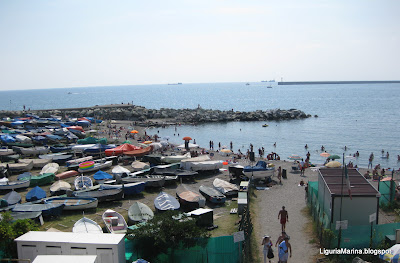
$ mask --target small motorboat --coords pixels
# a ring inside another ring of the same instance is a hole
[[[14,208],[11,210],[14,212],[42,212],[43,217],[44,216],[57,216],[61,215],[62,212],[65,205],[63,204],[29,204],[25,203],[23,204],[16,204]]]
[[[50,164],[46,164],[42,169],[40,173],[41,174],[49,173],[56,174],[59,169],[59,165],[56,163],[48,163]]]
[[[153,148],[153,146],[151,146],[141,149],[129,151],[122,153],[125,155],[133,157],[137,157],[146,155],[152,152]]]
[[[8,167],[11,172],[23,172],[32,170],[33,166],[33,161],[32,161],[28,163],[0,163],[0,167],[8,168],[6,167]]]
[[[122,188],[118,189],[108,189],[93,191],[76,191],[72,192],[72,196],[79,197],[86,197],[97,198],[99,202],[104,202],[109,201],[120,200],[124,197],[124,192]]]
[[[33,162],[33,167],[36,168],[42,168],[47,164],[51,162],[51,160],[50,159],[44,160],[46,159],[19,159],[18,162],[21,163],[28,163]]]
[[[113,174],[115,178],[119,178],[128,176],[131,172],[131,171],[126,168],[123,167],[119,165],[115,166],[112,170],[112,174]]]
[[[121,179],[122,182],[125,183],[144,182],[146,183],[146,187],[152,187],[159,188],[165,185],[165,177],[161,175],[145,175],[143,176],[130,176],[122,178]]]
[[[113,234],[125,234],[127,231],[127,224],[123,216],[114,210],[108,209],[103,213],[102,217],[108,231]]]
[[[72,170],[70,171],[66,171],[59,174],[56,174],[55,177],[56,180],[66,179],[72,177],[79,175],[79,172]]]
[[[110,189],[122,189],[124,193],[124,195],[131,195],[138,194],[144,191],[144,190],[146,183],[144,182],[136,182],[136,183],[116,184],[102,184],[100,187],[101,190]]]
[[[26,178],[23,178],[26,180],[14,181],[9,181],[0,183],[0,191],[6,190],[10,190],[19,189],[28,188],[30,184],[30,177]]]
[[[268,127],[270,125],[266,124],[263,124],[262,127]]]
[[[199,193],[195,192],[186,185],[182,184],[178,186],[176,190],[176,194],[179,200],[180,204],[184,207],[189,208],[192,210],[205,206],[206,199]]]
[[[65,205],[64,210],[80,210],[96,208],[98,205],[98,201],[96,198],[84,197],[53,197],[45,199],[45,203],[50,204],[63,204]]]
[[[84,217],[80,219],[74,224],[72,231],[74,233],[93,233],[97,234],[99,233],[103,233],[102,228],[94,221],[88,218]]]
[[[20,149],[21,153],[24,155],[34,155],[45,154],[49,152],[50,148],[46,146],[38,146],[40,147],[23,148]]]
[[[38,186],[36,186],[26,194],[26,198],[25,196],[27,202],[31,202],[39,200],[46,198],[46,193],[43,189]]]
[[[177,199],[170,195],[165,192],[160,192],[158,196],[155,198],[154,203],[156,209],[160,211],[174,210],[178,210],[180,208],[180,204]]]
[[[79,190],[91,187],[93,186],[93,183],[90,177],[85,176],[81,175],[83,176],[78,176],[76,177],[74,182],[75,190]]]
[[[238,188],[235,184],[232,184],[226,181],[222,180],[218,178],[215,178],[214,182],[213,180],[213,185],[215,189],[216,189],[223,194],[228,197],[237,196],[238,194],[239,189]]]
[[[52,160],[52,162],[58,163],[61,164],[66,162],[72,158],[73,156],[72,154],[64,153],[52,153],[54,154],[39,155],[39,158],[43,159]]]
[[[45,174],[40,174],[37,176],[31,176],[30,179],[30,187],[36,186],[40,186],[52,183],[54,181],[55,177],[54,173],[43,173]]]
[[[149,169],[150,167],[150,165],[146,163],[138,161],[134,161],[133,163],[132,161],[131,167],[132,167],[134,172],[140,171],[145,169]]]
[[[10,192],[5,195],[4,195],[2,199],[6,200],[9,206],[12,205],[14,205],[21,202],[22,199],[20,194],[14,191],[10,191]]]
[[[113,178],[113,176],[107,173],[100,170],[101,171],[97,171],[93,176],[93,180],[94,178],[98,183],[103,182],[106,180],[109,180]]]
[[[212,203],[219,204],[225,203],[226,199],[226,196],[222,194],[217,190],[213,188],[202,185],[199,188],[199,192],[210,202]]]
[[[152,210],[146,205],[140,202],[136,201],[129,207],[128,214],[129,221],[130,223],[134,223],[146,221],[152,219],[154,216],[154,214]]]
[[[71,189],[71,185],[68,182],[60,180],[58,181],[57,181],[50,186],[50,193],[52,196],[57,195],[62,195],[66,193],[67,191]]]

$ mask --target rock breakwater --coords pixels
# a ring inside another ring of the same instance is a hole
[[[104,120],[109,119],[137,121],[143,122],[154,119],[161,120],[165,120],[169,122],[190,123],[228,122],[231,121],[256,121],[281,120],[304,119],[312,116],[297,109],[281,110],[283,109],[261,110],[252,111],[248,112],[231,110],[227,111],[207,109],[200,108],[192,109],[172,109],[168,108],[154,109],[148,109],[142,106],[130,105],[108,105],[106,106],[98,106],[83,108],[64,109],[42,110],[37,110],[29,112],[43,118],[47,118],[57,116],[73,118],[84,117],[93,117]],[[28,112],[19,111],[0,111],[0,118],[8,117],[12,118],[22,116]]]

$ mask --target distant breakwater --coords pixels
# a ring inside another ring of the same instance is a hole
[[[151,120],[165,120],[165,122],[186,123],[203,123],[218,122],[241,121],[254,121],[281,120],[304,119],[312,116],[298,109],[280,110],[282,109],[263,110],[259,110],[247,112],[237,111],[232,110],[226,111],[199,108],[191,109],[172,109],[168,108],[154,109],[148,109],[142,106],[119,104],[117,105],[109,105],[79,108],[63,109],[41,110],[28,111],[42,118],[47,118],[56,116],[66,118],[92,117],[105,120],[111,119],[118,120],[127,120],[132,121],[147,122]],[[3,111],[0,111],[0,118],[9,117],[13,118],[23,116],[28,112],[20,111]]]
[[[278,85],[311,85],[330,84],[383,84],[400,83],[400,81],[398,80],[390,80],[388,81],[309,81],[289,82],[278,82]]]

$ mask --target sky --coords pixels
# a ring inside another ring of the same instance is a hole
[[[274,79],[278,81],[358,80],[400,80],[400,1],[396,0],[300,0],[174,0],[125,0],[104,1],[100,0],[0,0],[0,90],[42,89],[76,87],[157,84],[174,83],[249,82]]]

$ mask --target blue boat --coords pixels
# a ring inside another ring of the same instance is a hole
[[[120,184],[115,185],[107,184],[102,184],[100,187],[101,190],[106,189],[123,189],[124,195],[129,195],[138,194],[144,191],[144,190],[146,183],[144,182],[138,182],[134,183]]]
[[[97,154],[101,152],[102,154],[105,150],[114,148],[117,146],[112,144],[108,145],[101,144],[97,144],[93,146],[85,149],[83,152],[89,154]]]
[[[243,170],[243,173],[249,178],[253,177],[254,179],[261,178],[265,178],[272,177],[274,174],[275,168],[273,167],[268,167],[267,163],[263,161],[258,161],[255,166],[245,166]]]
[[[100,170],[96,172],[93,176],[93,178],[97,181],[101,181],[109,179],[112,179],[113,177],[113,176],[107,173]]]
[[[180,204],[177,199],[170,195],[165,192],[160,192],[158,196],[155,198],[154,203],[155,207],[158,211],[177,210],[180,208]]]
[[[31,204],[24,203],[26,204],[16,204],[12,211],[15,212],[42,212],[43,217],[44,216],[57,216],[61,215],[65,205],[63,204],[35,204],[29,203]]]
[[[70,146],[50,146],[50,149],[52,153],[57,153],[66,151],[70,151],[72,147]]]
[[[26,194],[26,201],[29,202],[36,201],[41,199],[46,198],[46,193],[43,189],[38,186],[35,186],[33,189]]]

